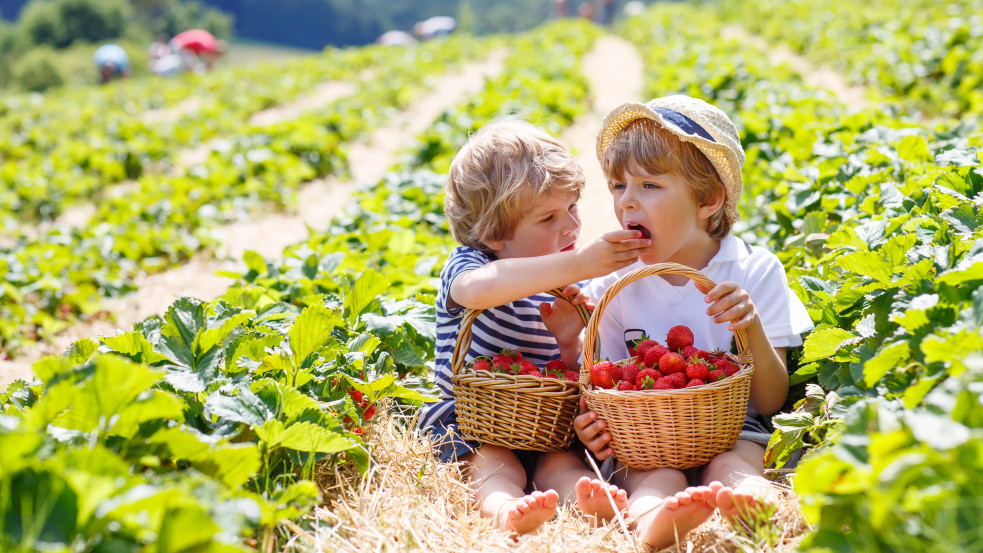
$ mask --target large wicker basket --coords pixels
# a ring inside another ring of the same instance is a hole
[[[746,413],[753,367],[746,334],[741,328],[735,334],[739,354],[735,359],[741,370],[727,378],[697,387],[669,390],[620,391],[593,387],[589,371],[598,359],[595,352],[599,352],[598,328],[601,316],[611,299],[628,284],[645,277],[663,274],[680,274],[708,287],[716,286],[714,282],[698,271],[676,263],[661,263],[640,268],[626,274],[607,290],[598,303],[586,329],[580,381],[588,406],[607,422],[615,455],[620,462],[630,467],[643,470],[658,468],[684,469],[705,464],[718,454],[733,448],[740,433]]]
[[[524,375],[512,375],[487,371],[478,371],[465,367],[465,358],[472,341],[472,325],[481,310],[469,310],[464,317],[452,359],[452,374],[459,430],[465,439],[516,449],[542,451],[559,451],[569,448],[575,438],[573,420],[579,411],[580,388],[578,382]],[[585,325],[591,315],[581,304],[576,307]],[[550,290],[548,294],[565,299],[558,290]]]

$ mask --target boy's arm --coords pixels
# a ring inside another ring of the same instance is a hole
[[[761,415],[771,415],[783,406],[787,398],[789,386],[789,380],[785,362],[785,349],[773,347],[765,331],[757,310],[746,291],[737,283],[728,281],[720,283],[710,291],[697,283],[698,288],[706,294],[705,302],[712,304],[707,308],[707,314],[713,317],[715,322],[722,323],[729,321],[728,329],[732,331],[743,329],[747,332],[749,350],[753,358],[754,370],[751,383],[750,401]]]
[[[496,260],[481,267],[460,273],[451,284],[449,305],[465,307],[471,309],[487,309],[573,283],[608,274],[634,263],[641,252],[651,244],[650,240],[641,238],[640,231],[619,230],[606,233],[573,250],[535,257],[508,258]]]

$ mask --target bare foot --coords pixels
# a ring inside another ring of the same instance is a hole
[[[538,491],[506,503],[499,511],[498,520],[499,526],[504,529],[519,534],[525,534],[537,529],[555,514],[559,499],[558,493],[554,490]]]
[[[614,518],[617,512],[626,513],[628,506],[627,492],[614,485],[603,482],[597,479],[591,479],[585,476],[580,478],[575,486],[577,507],[585,514],[606,522]],[[610,498],[606,490],[610,493]]]
[[[740,520],[750,522],[760,517],[769,518],[777,510],[780,499],[777,488],[762,477],[753,476],[745,479],[733,488],[723,487],[717,492],[715,500],[723,516],[731,521]]]
[[[707,486],[690,487],[664,499],[662,503],[651,513],[644,516],[638,521],[637,531],[646,545],[652,548],[666,547],[683,538],[688,532],[708,519],[716,508],[716,494],[724,487],[718,482],[714,482]]]

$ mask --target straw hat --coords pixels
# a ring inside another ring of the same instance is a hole
[[[742,188],[741,170],[745,159],[737,129],[731,120],[719,109],[702,100],[683,95],[675,95],[655,99],[645,104],[629,102],[615,108],[606,115],[596,139],[596,152],[599,160],[603,160],[604,153],[618,134],[631,122],[643,118],[651,119],[683,141],[692,143],[711,161],[727,190],[728,195],[724,211],[732,222],[740,219],[737,204]]]

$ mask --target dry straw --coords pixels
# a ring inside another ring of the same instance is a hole
[[[680,274],[710,288],[716,284],[699,271],[674,263],[661,263],[646,266],[627,273],[608,289],[599,301],[587,326],[580,382],[588,405],[607,425],[612,437],[611,445],[618,460],[629,467],[644,470],[659,468],[683,469],[705,464],[718,454],[732,449],[740,433],[746,413],[753,367],[746,334],[741,328],[735,334],[739,354],[735,359],[741,368],[737,373],[722,380],[691,388],[667,390],[620,391],[593,387],[590,371],[597,359],[594,354],[599,352],[599,321],[608,304],[624,287],[642,278],[664,274]]]
[[[560,451],[570,448],[575,438],[573,419],[577,415],[580,390],[577,382],[549,378],[478,371],[465,366],[465,358],[472,341],[472,325],[482,310],[470,310],[465,313],[452,359],[452,379],[459,430],[464,438],[482,443],[497,445],[514,449],[541,451]],[[583,305],[577,305],[577,309],[585,325],[591,316]],[[557,298],[566,299],[558,289],[547,292]]]

